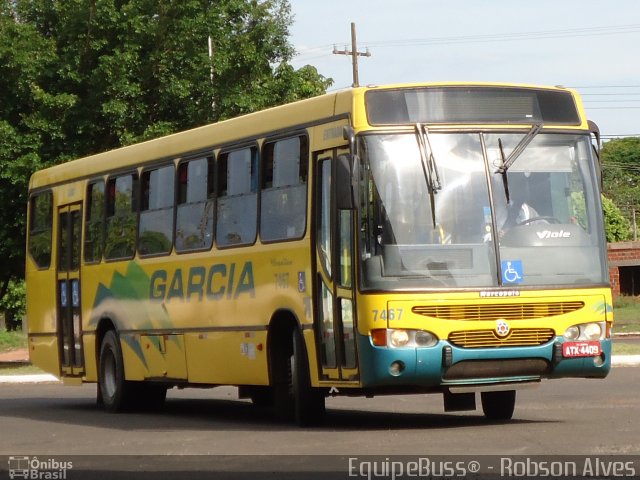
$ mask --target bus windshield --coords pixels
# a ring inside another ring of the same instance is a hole
[[[479,288],[506,286],[552,287],[556,285],[601,285],[607,283],[604,241],[596,177],[589,135],[582,134],[538,133],[505,172],[501,169],[504,159],[518,146],[526,132],[445,133],[429,132],[427,157],[436,159],[439,187],[434,194],[424,170],[424,153],[415,133],[374,134],[361,136],[359,144],[362,165],[360,246],[363,261],[362,287],[366,289]]]

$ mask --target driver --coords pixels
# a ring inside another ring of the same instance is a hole
[[[540,217],[539,213],[530,205],[524,201],[517,201],[514,197],[507,206],[506,214],[502,222],[500,218],[498,218],[498,224],[501,225],[500,231],[508,229],[526,222],[536,217]],[[535,223],[539,222],[548,223],[543,220],[535,220],[529,223]]]
[[[529,224],[548,223],[544,219],[540,218],[540,215],[536,209],[527,202],[526,186],[512,181],[513,187],[511,193],[511,197],[508,203],[499,201],[496,202],[495,207],[496,220],[498,228],[499,236],[501,239],[507,231],[514,227],[525,223]],[[490,227],[487,227],[484,240],[487,241],[491,239]]]

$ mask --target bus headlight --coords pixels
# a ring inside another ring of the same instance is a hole
[[[377,329],[371,331],[372,343],[376,346],[386,346],[392,348],[405,348],[428,347],[435,346],[438,342],[438,338],[431,332],[423,330],[403,329]]]
[[[415,342],[417,346],[424,347],[430,347],[436,345],[438,340],[435,335],[430,332],[420,330],[415,332]]]
[[[591,341],[604,339],[606,330],[605,322],[589,322],[591,323],[579,324],[568,327],[564,333],[564,338],[569,341]]]
[[[390,346],[397,348],[398,347],[403,347],[407,345],[410,340],[409,333],[405,330],[392,330],[389,338]]]
[[[587,340],[597,340],[601,339],[604,330],[599,323],[589,323],[585,325],[584,324],[583,333]]]
[[[572,341],[577,340],[580,334],[580,330],[578,326],[572,326],[568,328],[567,329],[564,334],[564,339]]]

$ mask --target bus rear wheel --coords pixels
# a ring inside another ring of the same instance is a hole
[[[486,418],[492,420],[510,420],[512,417],[514,412],[516,397],[516,391],[514,390],[506,391],[484,392],[481,393],[481,400],[483,412]]]
[[[101,344],[99,360],[99,375],[98,379],[99,385],[100,402],[106,411],[114,413],[123,411],[130,408],[134,399],[134,386],[131,382],[125,381],[123,356],[118,336],[112,329],[105,334]]]

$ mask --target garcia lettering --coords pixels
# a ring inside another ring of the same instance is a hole
[[[178,268],[171,275],[165,270],[155,270],[151,276],[150,280],[149,299],[156,301],[169,301],[178,300],[182,301],[194,299],[200,301],[206,298],[210,300],[236,299],[245,294],[255,299],[255,289],[252,262],[246,262],[240,267],[234,263],[228,264],[215,264],[207,268],[200,266],[195,266],[185,270]]]

